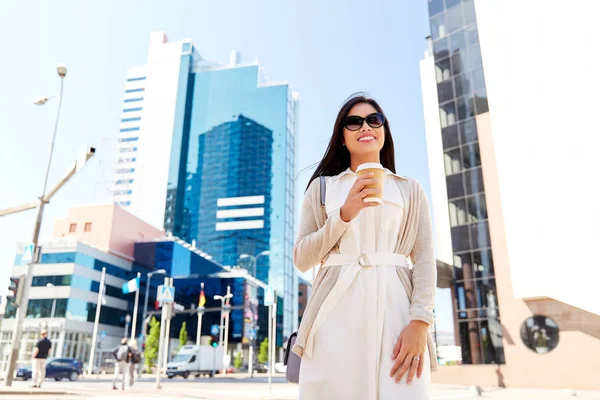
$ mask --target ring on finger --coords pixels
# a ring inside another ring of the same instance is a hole
[[[416,356],[412,358],[414,359],[412,360],[416,361],[420,361],[420,357],[418,356]]]

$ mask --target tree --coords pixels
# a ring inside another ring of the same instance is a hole
[[[187,344],[188,337],[187,328],[187,323],[184,321],[180,330],[179,337],[179,349],[180,349]]]
[[[258,360],[261,364],[264,364],[268,362],[268,358],[269,348],[268,338],[265,338],[261,344],[260,345]]]
[[[242,352],[240,351],[239,351],[235,353],[234,358],[234,366],[238,371],[243,365]]]
[[[146,369],[149,372],[151,372],[151,368],[155,364],[158,357],[159,342],[160,332],[160,322],[153,316],[150,322],[150,332],[146,339],[146,344],[144,354]]]

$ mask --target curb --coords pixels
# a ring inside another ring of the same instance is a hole
[[[0,395],[43,395],[47,396],[51,395],[70,396],[80,396],[80,394],[78,393],[62,391],[51,391],[19,390],[0,390]]]

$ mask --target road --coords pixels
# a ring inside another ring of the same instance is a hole
[[[137,382],[133,388],[124,391],[112,390],[112,380],[108,377],[85,379],[75,382],[58,382],[47,380],[41,389],[29,389],[30,382],[15,381],[11,392],[6,393],[6,388],[0,388],[0,400],[123,400],[127,399],[196,400],[259,400],[263,399],[286,400],[298,399],[298,385],[287,384],[282,376],[275,377],[273,385],[273,397],[269,396],[266,377],[260,376],[250,380],[242,376],[229,376],[210,379],[182,379],[164,380],[162,389],[156,391],[154,379],[146,377]],[[456,400],[481,398],[499,400],[557,400],[571,398],[573,393],[563,390],[523,389],[487,389],[480,398],[474,393],[472,388],[448,385],[433,385],[432,400]],[[577,392],[577,398],[581,400],[600,400],[600,392],[583,392]]]

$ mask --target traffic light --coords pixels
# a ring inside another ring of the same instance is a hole
[[[25,275],[17,277],[11,277],[7,295],[6,298],[8,303],[12,303],[15,307],[19,307],[22,299]]]
[[[214,339],[216,338],[211,337],[209,344],[211,346],[214,348],[218,347],[218,341]]]

